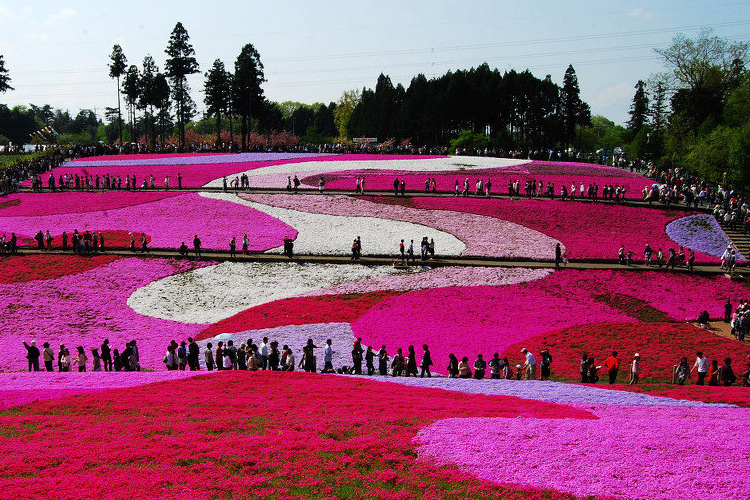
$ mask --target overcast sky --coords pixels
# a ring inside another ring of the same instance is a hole
[[[337,100],[344,90],[374,86],[381,71],[407,88],[411,77],[421,72],[430,77],[442,75],[448,70],[467,69],[485,62],[501,71],[530,69],[539,79],[548,74],[559,84],[569,63],[577,70],[583,99],[591,105],[592,111],[624,124],[637,81],[663,69],[654,47],[667,47],[676,33],[694,36],[702,26],[714,29],[715,34],[734,40],[750,41],[750,2],[692,0],[658,1],[630,1],[380,0],[372,2],[340,1],[195,1],[133,0],[126,2],[78,1],[0,1],[0,50],[16,90],[0,94],[0,102],[10,106],[46,103],[75,112],[82,108],[95,109],[101,118],[106,106],[116,106],[116,86],[108,76],[108,58],[114,44],[121,44],[130,64],[141,65],[144,55],[151,54],[162,70],[169,34],[179,20],[187,29],[203,74],[220,57],[230,70],[243,44],[252,43],[259,52],[265,68],[267,98],[278,101],[328,102]],[[203,111],[202,74],[189,79],[199,111]]]

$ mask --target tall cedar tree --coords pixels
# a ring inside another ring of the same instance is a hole
[[[205,75],[204,91],[205,95],[204,102],[207,108],[207,112],[209,116],[214,116],[216,120],[216,143],[217,147],[221,147],[221,115],[225,114],[230,104],[231,90],[231,75],[226,71],[224,63],[220,59],[216,59],[211,69]]]
[[[111,78],[115,78],[117,83],[118,115],[118,125],[120,144],[122,144],[123,135],[122,128],[121,103],[120,94],[120,77],[126,74],[127,68],[127,59],[124,54],[120,45],[115,44],[110,56],[109,75]]]
[[[136,108],[138,105],[140,94],[140,73],[136,65],[130,65],[123,81],[123,91],[129,110],[129,121],[132,140],[137,140],[134,129],[136,116]]]
[[[569,145],[574,141],[575,137],[576,127],[581,126],[586,126],[590,124],[590,107],[580,99],[580,90],[576,73],[572,65],[569,65],[565,73],[563,81],[563,86],[560,93],[562,117],[564,126],[566,143]]]
[[[629,113],[630,118],[627,124],[631,138],[634,138],[647,123],[649,111],[649,99],[645,87],[645,83],[640,79],[635,86],[636,92],[635,92]]]
[[[146,137],[152,145],[155,143],[154,118],[154,107],[158,107],[160,103],[157,95],[156,78],[159,71],[151,55],[145,55],[139,83],[140,88],[139,105],[146,111],[145,116],[144,130]]]
[[[179,134],[179,143],[183,148],[185,144],[185,124],[195,115],[195,105],[190,95],[186,76],[200,72],[193,47],[189,42],[189,36],[182,24],[178,22],[171,34],[166,53],[169,57],[165,62],[166,75],[170,78],[172,86],[172,96],[176,106],[176,115]]]
[[[241,117],[242,148],[246,149],[252,126],[252,114],[260,112],[264,97],[261,85],[265,82],[263,65],[260,60],[259,54],[252,44],[247,44],[242,49],[235,62],[235,72],[232,81],[232,101],[233,111]]]

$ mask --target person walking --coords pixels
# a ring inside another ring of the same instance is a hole
[[[619,362],[616,351],[612,351],[612,355],[605,359],[604,365],[607,370],[609,379],[609,384],[615,384],[618,373],[619,367]]]
[[[682,357],[678,366],[676,370],[676,377],[678,385],[683,386],[688,377],[690,372],[690,368],[688,362],[687,357]]]
[[[410,345],[408,348],[407,362],[406,367],[406,376],[408,377],[411,375],[417,376],[417,366],[415,349],[413,345]]]
[[[699,351],[696,354],[696,360],[693,366],[690,370],[690,375],[692,375],[693,369],[697,369],[698,379],[696,383],[698,385],[705,385],[705,381],[709,370],[709,362],[708,358],[703,355],[703,352]]]
[[[206,346],[204,353],[204,358],[207,371],[214,371],[214,360],[212,348],[213,348],[213,344],[209,342]]]
[[[233,236],[231,240],[229,245],[230,249],[230,258],[235,258],[236,256],[236,238]]]
[[[387,375],[387,370],[388,356],[385,344],[384,344],[378,353],[379,367],[379,373],[382,377]]]
[[[555,249],[555,267],[559,267],[562,257],[562,253],[561,244],[557,242]]]
[[[200,349],[198,345],[191,336],[188,339],[188,356],[187,360],[189,369],[192,371],[200,371],[200,364],[199,359],[200,353]]]
[[[421,371],[420,378],[423,378],[426,374],[428,378],[431,378],[431,374],[430,367],[433,363],[431,359],[431,355],[427,344],[423,344],[423,351],[424,351],[421,362]]]
[[[474,364],[474,379],[478,380],[482,380],[484,378],[486,371],[486,362],[483,358],[482,354],[477,354],[477,358]]]
[[[449,353],[449,364],[447,370],[449,374],[449,378],[456,378],[459,372],[458,365],[459,363],[457,357],[453,353]]]
[[[326,345],[324,349],[324,368],[322,373],[335,373],[332,362],[332,359],[334,352],[332,348],[332,341],[330,338],[326,340]]]

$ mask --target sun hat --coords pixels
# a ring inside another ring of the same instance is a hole
[[[634,356],[634,357],[638,357],[639,359],[640,355],[639,352],[638,354],[637,352]]]

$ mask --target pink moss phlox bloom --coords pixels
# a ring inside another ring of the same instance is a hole
[[[604,296],[612,297],[620,295],[643,301],[660,311],[667,313],[675,321],[695,321],[702,310],[707,310],[712,318],[723,318],[723,307],[727,298],[731,298],[733,305],[741,299],[750,297],[750,290],[744,285],[721,276],[706,277],[680,273],[647,272],[635,273],[626,271],[604,270],[579,270],[567,269],[556,272],[544,280],[529,283],[528,287],[538,289],[547,293],[558,293],[571,296],[582,295],[591,297]]]
[[[603,405],[681,407],[730,407],[734,405],[718,403],[711,404],[698,401],[677,399],[624,391],[586,385],[536,380],[534,381],[507,379],[491,380],[486,378],[482,380],[436,377],[429,378],[378,376],[374,380],[389,383],[395,383],[415,387],[431,388],[473,394],[512,396],[524,399],[566,404],[578,403],[589,405]]]
[[[108,174],[115,177],[120,176],[125,187],[125,176],[136,176],[136,185],[140,187],[144,179],[149,179],[154,174],[155,187],[163,188],[166,175],[170,177],[170,188],[178,187],[177,175],[182,174],[182,187],[199,187],[223,176],[233,176],[241,172],[268,166],[317,160],[317,156],[290,153],[289,155],[279,154],[257,155],[255,160],[236,162],[227,161],[226,155],[216,157],[210,163],[200,157],[183,157],[149,160],[119,160],[115,157],[107,157],[111,159],[86,165],[83,160],[66,164],[53,170],[56,181],[64,174],[73,175],[92,176]],[[41,175],[45,187],[50,172]],[[22,185],[31,185],[31,180],[22,182]]]
[[[354,281],[305,293],[303,296],[331,295],[375,292],[382,290],[407,291],[438,288],[482,285],[491,286],[506,286],[545,278],[554,271],[546,269],[506,268],[460,267],[443,267],[417,273],[391,275]]]
[[[83,346],[89,356],[89,369],[91,369],[90,349],[99,347],[105,338],[109,339],[112,347],[122,350],[126,341],[135,340],[139,346],[142,368],[164,370],[162,359],[170,340],[184,340],[190,336],[196,336],[206,325],[190,325],[139,315],[127,306],[127,300],[135,290],[158,279],[213,263],[158,259],[144,259],[132,258],[119,260],[86,272],[51,280],[0,285],[0,308],[5,311],[1,319],[0,349],[9,354],[0,359],[0,370],[22,370],[27,368],[26,352],[21,342],[35,340],[39,346],[47,340],[57,354],[60,344],[65,344],[73,356],[77,346]]]
[[[549,420],[531,419],[461,418],[440,421],[420,431],[414,441],[419,444],[419,456],[455,466],[480,478],[495,482],[537,486],[554,485],[558,490],[583,497],[605,495],[647,500],[691,500],[697,498],[744,498],[750,488],[750,476],[745,472],[748,456],[746,427],[750,409],[696,408],[661,408],[610,406],[593,408],[597,420],[567,419]]]
[[[202,241],[202,247],[208,249],[228,249],[231,238],[236,237],[240,249],[243,234],[250,234],[250,250],[262,251],[281,246],[285,236],[296,237],[296,231],[285,223],[254,209],[203,197],[196,193],[186,193],[181,195],[117,209],[71,214],[61,214],[42,216],[30,216],[0,217],[0,232],[33,235],[39,230],[50,230],[52,234],[58,235],[65,231],[70,235],[75,228],[81,231],[121,230],[132,231],[136,236],[136,245],[140,245],[140,233],[144,232],[152,237],[152,246],[156,248],[178,248],[183,241],[192,248],[193,235],[198,234]]]
[[[19,193],[8,195],[5,202],[0,210],[0,217],[37,216],[83,213],[119,209],[156,201],[179,195],[179,192],[143,192],[112,191],[108,192],[95,192]]]
[[[90,371],[82,373],[76,371],[63,373],[55,372],[50,373],[46,372],[29,373],[25,372],[10,372],[0,373],[0,410],[33,402],[67,397],[112,389],[125,388],[166,381],[178,380],[198,374],[198,372],[183,371],[136,372],[96,372]]]
[[[3,498],[114,498],[165,499],[227,497],[290,498],[349,498],[353,496],[390,500],[454,498],[570,500],[549,488],[502,487],[461,473],[456,467],[445,467],[428,460],[417,460],[413,438],[422,427],[448,417],[504,417],[511,419],[595,418],[589,411],[580,408],[509,397],[470,395],[432,389],[412,388],[349,378],[298,373],[264,372],[227,372],[36,403],[3,414],[0,453],[4,458]]]
[[[625,243],[626,251],[633,251],[635,261],[643,262],[645,245],[649,244],[655,253],[661,247],[666,256],[670,247],[677,249],[678,244],[670,239],[664,230],[667,224],[677,218],[691,213],[604,203],[565,202],[535,199],[512,200],[508,199],[488,199],[437,198],[428,197],[413,199],[415,207],[436,210],[461,211],[500,218],[531,228],[560,241],[567,247],[569,259],[599,259],[616,260],[620,246]],[[716,257],[696,251],[696,263],[718,263]]]
[[[549,259],[554,253],[557,241],[539,232],[517,224],[500,219],[464,213],[439,210],[424,210],[371,202],[348,196],[308,196],[304,197],[281,194],[270,195],[256,194],[240,194],[241,198],[266,205],[312,213],[339,216],[368,216],[423,225],[456,235],[467,247],[461,255],[476,255],[492,257],[543,259]],[[419,253],[419,240],[415,244],[415,253]],[[397,250],[397,242],[394,242],[394,254]],[[438,247],[435,252],[441,253]],[[404,243],[408,247],[409,241]]]
[[[405,351],[409,344],[420,346],[426,342],[430,347],[435,365],[432,370],[439,373],[445,373],[449,353],[454,353],[459,359],[466,354],[472,365],[477,353],[482,353],[487,360],[495,352],[501,352],[511,345],[543,332],[575,325],[611,321],[634,322],[628,315],[595,300],[586,293],[562,293],[554,290],[552,286],[543,287],[548,278],[536,282],[500,287],[483,286],[444,288],[408,292],[382,301],[353,323],[354,335],[363,338],[363,344],[379,346],[386,343],[391,353],[401,346]]]
[[[318,180],[322,175],[326,180],[326,188],[332,189],[354,190],[357,176],[366,176],[366,188],[372,191],[392,191],[394,179],[404,180],[407,190],[423,191],[427,178],[434,178],[437,192],[455,192],[455,182],[459,181],[459,190],[463,190],[464,179],[469,179],[470,193],[474,193],[477,180],[492,181],[492,193],[508,194],[508,182],[519,181],[522,195],[526,180],[533,180],[553,183],[555,187],[555,197],[559,196],[563,184],[569,192],[572,183],[576,184],[577,195],[582,182],[587,187],[596,182],[600,189],[605,185],[625,186],[627,199],[641,199],[643,188],[653,183],[650,179],[611,167],[601,167],[593,170],[594,165],[584,164],[580,167],[572,167],[553,169],[541,168],[535,163],[492,169],[480,169],[468,171],[440,172],[406,172],[394,170],[385,170],[376,172],[363,170],[334,172],[330,174],[318,174],[304,178],[303,182],[313,187],[317,186]]]

